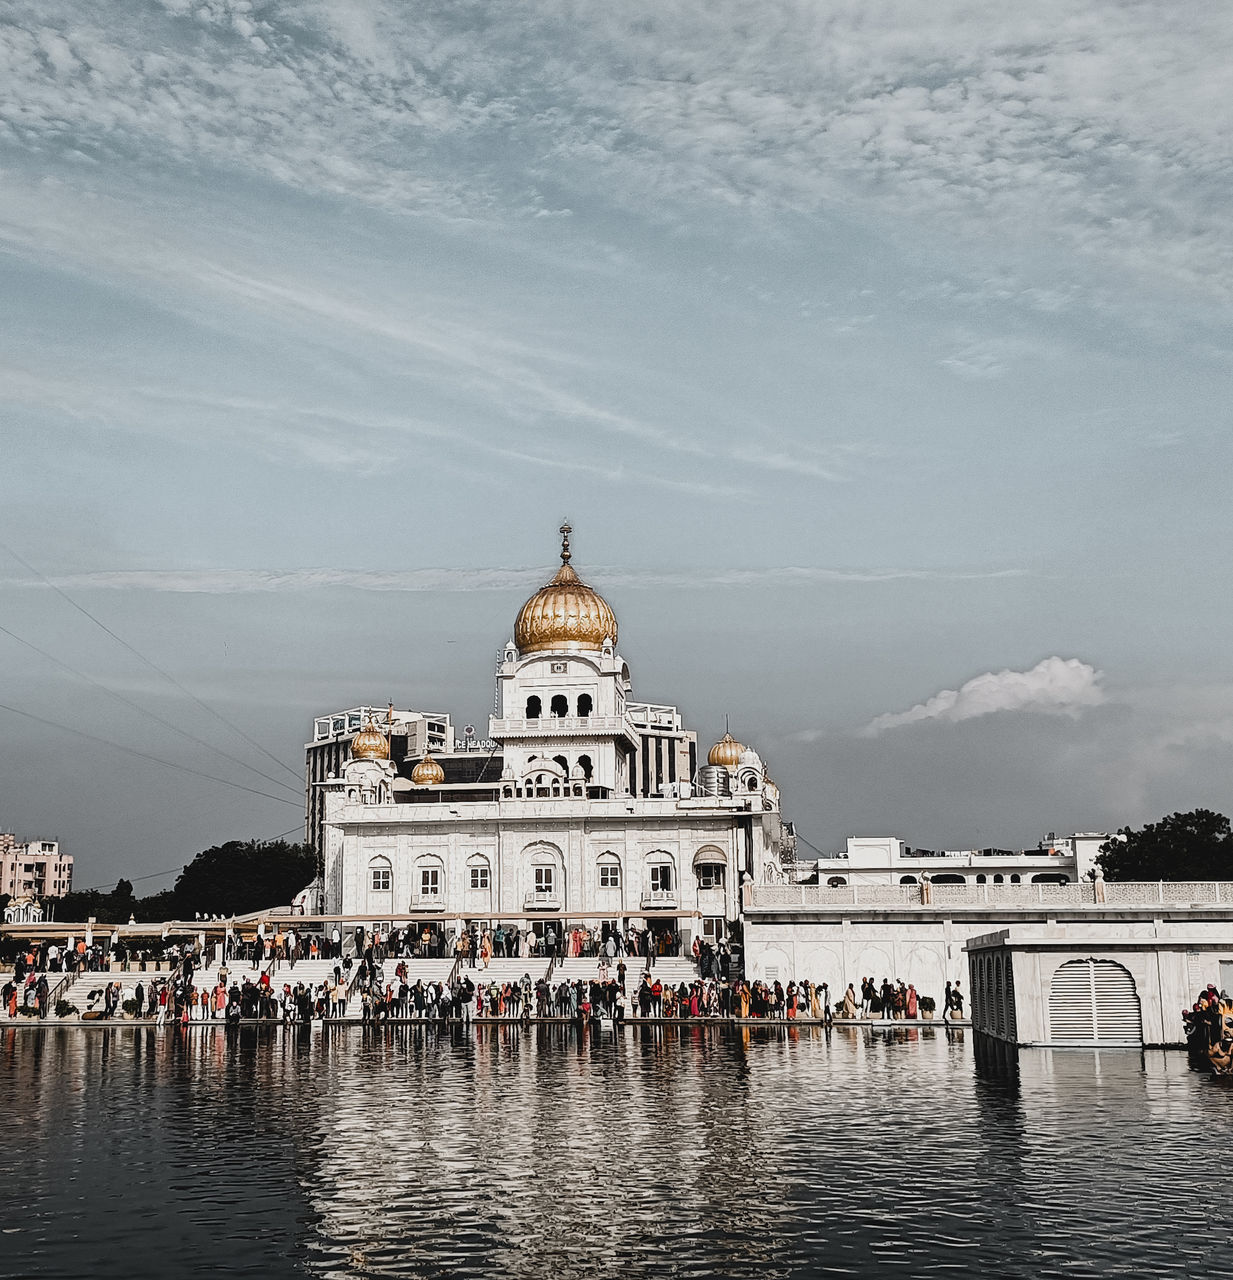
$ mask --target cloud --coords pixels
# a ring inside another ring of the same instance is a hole
[[[51,576],[46,581],[63,590],[115,590],[178,593],[225,594],[276,593],[340,588],[379,592],[436,592],[533,589],[544,581],[545,568],[435,567],[383,571],[319,567],[285,570],[241,569],[152,570],[112,570]],[[741,589],[774,586],[788,588],[830,584],[872,584],[905,581],[948,582],[1022,577],[1026,571],[1015,569],[952,573],[920,569],[858,570],[780,566],[751,569],[667,573],[598,566],[585,572],[590,581],[605,589],[684,589],[718,587]],[[45,583],[27,578],[0,579],[0,588],[42,588]]]
[[[214,0],[164,0],[164,9],[108,7],[104,17],[68,0],[17,0],[0,41],[0,140],[42,159],[49,151],[109,163],[206,165],[311,192],[454,221],[539,217],[545,210],[602,200],[687,225],[686,208],[877,214],[910,232],[919,218],[935,218],[961,235],[1021,238],[1026,227],[1072,254],[1099,256],[1133,268],[1230,288],[1228,178],[1233,140],[1226,72],[1233,13],[1226,5],[1187,10],[1185,22],[1165,0],[1041,0],[1028,6],[973,6],[965,0],[802,3],[790,0],[645,0],[579,10],[572,0],[532,0],[516,6],[411,6],[396,0],[351,7],[324,0],[277,6]]]
[[[1078,659],[1051,656],[1027,671],[986,672],[966,682],[958,690],[946,689],[906,711],[880,714],[861,730],[861,736],[873,737],[887,730],[926,720],[954,723],[1005,711],[1038,712],[1076,716],[1084,709],[1100,705],[1106,700],[1101,684],[1103,673]]]

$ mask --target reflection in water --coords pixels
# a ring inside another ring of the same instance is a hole
[[[940,1029],[652,1026],[605,1032],[550,1026],[321,1028],[285,1035],[274,1028],[201,1028],[188,1035],[149,1029],[0,1031],[0,1106],[10,1125],[0,1167],[10,1198],[0,1256],[0,1276],[164,1276],[221,1275],[626,1277],[986,1274],[990,1276],[1185,1275],[1201,1240],[1205,1270],[1233,1258],[1203,1220],[1231,1189],[1225,1166],[1232,1098],[1208,1078],[1188,1075],[1183,1055],[1023,1053],[1017,1061],[976,1061],[972,1043]]]

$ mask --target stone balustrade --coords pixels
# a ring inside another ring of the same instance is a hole
[[[934,908],[996,906],[1031,908],[1042,905],[1175,906],[1233,904],[1233,882],[1083,882],[1068,884],[928,884],[928,903],[922,900],[923,885],[856,884],[837,888],[813,885],[746,885],[743,892],[746,909],[839,907],[845,905],[878,907],[929,907]]]

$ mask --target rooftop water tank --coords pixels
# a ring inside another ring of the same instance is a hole
[[[726,767],[707,764],[699,769],[696,776],[697,793],[702,796],[723,797],[731,797],[731,775]]]

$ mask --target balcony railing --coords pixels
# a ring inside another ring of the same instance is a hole
[[[415,911],[441,911],[445,909],[444,896],[439,894],[417,894],[413,896],[411,908]]]
[[[1094,882],[1084,881],[1060,885],[1055,883],[930,885],[930,903],[922,903],[922,885],[855,884],[837,888],[796,884],[744,886],[746,905],[755,908],[771,907],[904,906],[928,909],[991,906],[1027,909],[1043,905],[1138,906],[1206,906],[1233,903],[1233,882]]]
[[[559,910],[561,906],[561,896],[556,890],[533,890],[526,894],[524,900],[524,909],[529,910],[539,909],[544,910]]]
[[[632,722],[625,717],[615,716],[562,717],[546,716],[541,718],[508,718],[494,719],[491,724],[491,732],[494,738],[501,740],[526,736],[590,736],[616,734],[624,734],[636,740],[637,732]]]
[[[678,904],[678,897],[675,890],[652,889],[644,890],[641,896],[641,906],[648,909],[661,908],[675,908]]]

